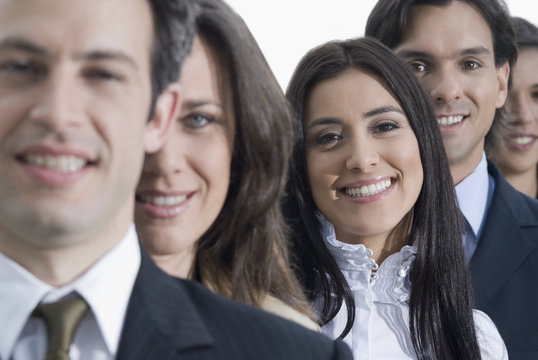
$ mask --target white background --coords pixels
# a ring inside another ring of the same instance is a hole
[[[363,35],[367,17],[377,0],[225,0],[244,20],[256,39],[280,84],[285,89],[295,67],[303,55],[310,49],[327,41],[338,39],[346,39]],[[522,17],[538,26],[538,15],[537,4],[535,0],[505,0],[512,15]]]

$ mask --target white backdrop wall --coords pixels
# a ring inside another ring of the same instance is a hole
[[[302,56],[310,49],[327,41],[338,39],[346,39],[363,35],[367,17],[377,0],[226,0],[243,18],[256,39],[282,87],[286,87],[296,65]],[[506,2],[512,15],[522,17],[538,26],[538,10],[536,10],[536,0],[507,0]]]

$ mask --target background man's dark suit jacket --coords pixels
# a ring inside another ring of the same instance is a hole
[[[538,201],[522,194],[509,185],[495,165],[488,163],[488,170],[495,180],[495,188],[491,204],[484,225],[484,229],[479,241],[477,249],[471,261],[471,271],[476,303],[476,307],[490,316],[498,328],[506,344],[511,360],[538,359]]]
[[[246,305],[240,304],[216,295],[194,282],[176,279],[165,275],[149,258],[142,250],[142,262],[129,304],[117,358],[119,360],[214,359],[248,360],[291,359],[296,360],[335,359],[352,359],[351,351],[342,341],[333,341],[325,336],[306,329],[301,326]]]

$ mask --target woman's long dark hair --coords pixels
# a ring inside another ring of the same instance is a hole
[[[316,216],[317,207],[312,197],[306,170],[303,122],[304,110],[311,92],[316,85],[350,70],[361,71],[373,77],[387,89],[401,105],[417,138],[424,173],[422,189],[413,208],[412,225],[408,243],[417,246],[417,252],[410,276],[411,284],[409,324],[414,348],[419,359],[480,359],[472,312],[473,302],[472,290],[462,247],[462,218],[456,203],[453,184],[437,123],[427,95],[413,73],[386,47],[376,40],[367,38],[328,43],[310,51],[297,66],[287,91],[287,97],[296,113],[296,140],[284,207],[284,213],[293,232],[294,254],[298,262],[298,276],[311,300],[322,300],[321,322],[326,323],[333,319],[345,301],[348,312],[348,319],[342,338],[351,330],[354,320],[354,301],[348,285],[320,235],[320,223]]]
[[[293,148],[293,125],[291,112],[283,93],[253,37],[240,17],[227,4],[219,0],[196,0],[200,10],[196,16],[197,35],[209,45],[219,63],[220,79],[229,85],[222,95],[226,100],[235,130],[230,185],[225,203],[216,220],[198,242],[194,277],[217,292],[236,300],[255,306],[261,306],[266,295],[272,295],[302,313],[312,316],[312,312],[293,271],[290,267],[287,233],[280,206],[280,200],[283,196],[287,174],[287,164]]]

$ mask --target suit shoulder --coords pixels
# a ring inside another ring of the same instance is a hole
[[[500,207],[499,206],[507,208],[513,216],[521,225],[534,227],[538,226],[538,200],[530,197],[520,192],[510,185],[495,165],[490,164],[488,170],[493,177],[495,182],[495,187],[491,206],[494,207]]]
[[[191,297],[200,315],[221,346],[226,347],[233,343],[241,344],[243,352],[251,353],[254,359],[353,359],[350,350],[343,342],[333,340],[320,333],[315,332],[295,323],[254,307],[231,300],[216,294],[197,283],[190,281],[180,280]]]

